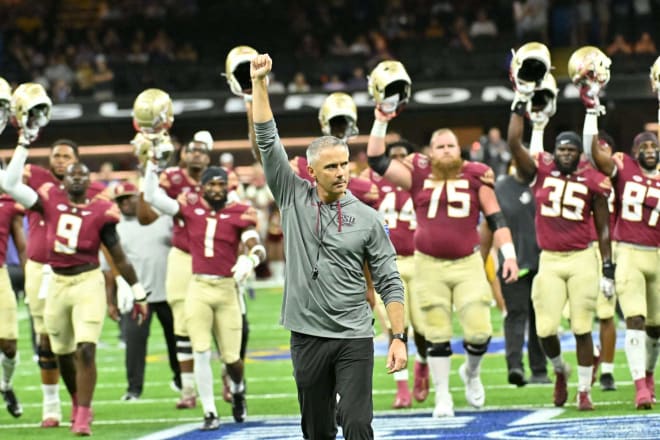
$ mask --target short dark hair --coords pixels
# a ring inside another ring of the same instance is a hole
[[[418,146],[404,139],[402,139],[391,143],[387,145],[386,150],[386,155],[389,156],[392,149],[395,148],[403,148],[406,150],[406,154],[408,155],[418,150]]]
[[[75,141],[69,139],[63,138],[57,140],[51,144],[51,151],[55,146],[60,145],[65,145],[70,147],[73,151],[74,155],[78,160],[80,159],[78,145]]]
[[[615,150],[615,144],[613,139],[611,135],[610,134],[603,130],[599,130],[598,135],[598,139],[601,140],[609,145],[612,149],[613,150]]]

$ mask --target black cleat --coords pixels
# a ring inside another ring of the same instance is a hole
[[[238,423],[244,422],[247,415],[247,406],[245,396],[245,392],[232,393],[232,413],[234,420]]]
[[[7,411],[14,417],[17,418],[21,416],[23,412],[22,408],[16,397],[16,396],[12,388],[6,389],[8,390],[0,391],[6,404]]]
[[[615,381],[612,374],[610,373],[605,373],[601,375],[599,380],[602,391],[615,391],[616,389]]]
[[[200,428],[201,431],[206,431],[215,430],[219,429],[220,423],[220,418],[215,414],[210,412],[205,415],[203,424]]]

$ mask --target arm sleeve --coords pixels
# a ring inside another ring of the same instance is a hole
[[[27,208],[33,207],[39,198],[37,192],[20,181],[20,177],[11,184],[13,179],[7,179],[7,172],[0,170],[0,181],[4,190],[17,202]]]
[[[255,127],[256,141],[262,156],[262,161],[268,185],[279,207],[281,208],[293,202],[295,195],[294,187],[298,184],[297,180],[301,180],[295,174],[291,168],[284,148],[279,137],[274,119],[263,123],[255,123]]]
[[[404,289],[396,263],[396,256],[394,248],[385,229],[384,222],[376,222],[371,230],[367,244],[367,260],[372,279],[376,290],[380,294],[385,306],[391,302],[397,302],[404,303]]]
[[[158,186],[158,179],[155,165],[149,160],[146,167],[144,183],[144,200],[163,213],[173,216],[179,212],[180,208],[178,202],[165,194]]]
[[[5,176],[3,179],[3,185],[6,189],[7,186],[14,187],[21,183],[23,172],[28,155],[28,150],[22,145],[17,146],[7,167]]]

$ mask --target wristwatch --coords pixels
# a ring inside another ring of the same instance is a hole
[[[404,344],[407,344],[408,339],[407,334],[403,333],[396,333],[392,334],[392,339],[397,339],[401,340]]]

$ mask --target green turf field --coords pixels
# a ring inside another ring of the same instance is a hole
[[[171,374],[168,367],[165,344],[157,320],[153,321],[144,391],[141,400],[130,402],[119,401],[125,390],[124,353],[118,346],[118,326],[108,319],[105,324],[102,341],[97,354],[98,380],[93,406],[95,418],[92,428],[94,437],[100,439],[124,439],[135,438],[184,423],[201,422],[202,416],[201,406],[192,410],[176,410],[174,406],[179,396],[170,389]],[[249,417],[268,415],[296,415],[298,410],[290,360],[262,360],[270,355],[286,354],[288,350],[288,334],[278,324],[281,295],[279,289],[258,289],[255,299],[248,300],[249,317],[251,330],[246,374],[248,385],[248,399]],[[14,387],[24,409],[23,417],[14,420],[5,410],[0,411],[0,439],[58,439],[71,437],[67,423],[56,429],[42,429],[38,427],[41,419],[41,393],[37,366],[32,360],[27,317],[25,304],[20,304],[21,332],[19,347],[21,359],[14,381]],[[517,388],[506,383],[506,370],[503,356],[488,354],[485,358],[482,370],[482,379],[486,387],[486,408],[552,408],[552,385],[540,385]],[[634,393],[623,352],[618,351],[616,361],[617,392],[602,393],[597,385],[591,395],[598,410],[591,413],[578,413],[574,404],[576,381],[575,374],[571,379],[569,399],[566,410],[560,417],[588,417],[636,413],[632,403]],[[393,378],[385,373],[385,357],[377,357],[374,375],[374,405],[376,411],[389,410],[394,396]],[[456,370],[463,360],[463,356],[453,356],[451,383],[456,410],[467,409],[462,384]],[[222,420],[233,422],[229,406],[220,398],[219,361],[215,365],[217,406]],[[497,309],[492,310],[495,334],[501,336],[501,318]],[[433,394],[424,404],[414,403],[413,410],[428,409],[429,417],[433,407]],[[63,410],[67,421],[70,411],[69,398],[61,384],[61,396],[65,404]],[[575,357],[573,352],[565,354],[568,361],[575,365]],[[412,385],[412,362],[409,362],[410,380]]]

